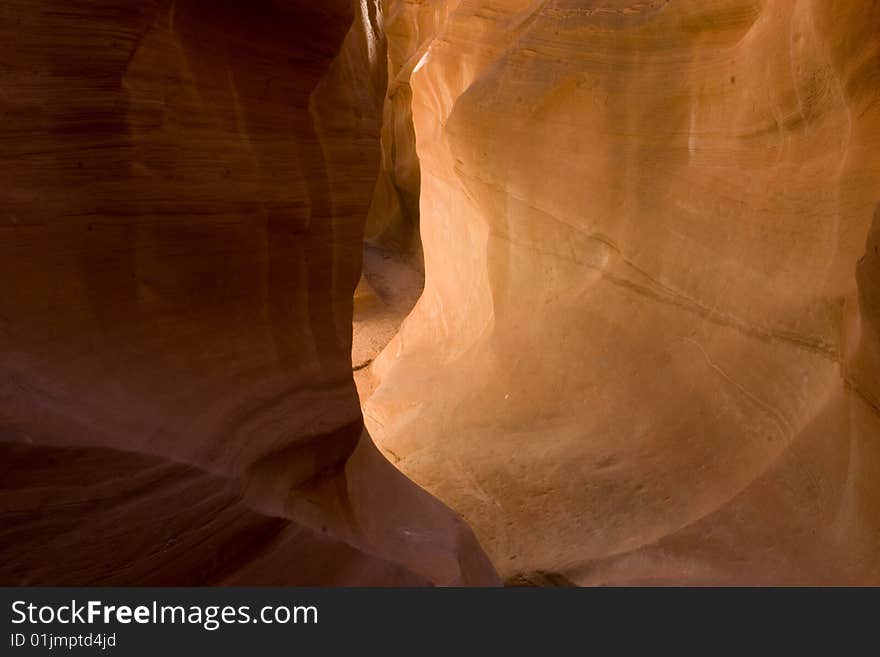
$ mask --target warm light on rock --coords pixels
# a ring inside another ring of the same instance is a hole
[[[406,49],[413,66],[412,108],[421,176],[421,229],[426,275],[425,293],[401,331],[372,367],[382,382],[366,405],[367,424],[381,447],[400,469],[465,516],[505,578],[549,582],[543,573],[580,584],[701,584],[880,583],[880,433],[876,321],[871,320],[877,278],[868,226],[880,197],[880,5],[875,2],[844,3],[738,0],[650,2],[486,1],[393,3],[410,17],[389,31],[389,52]]]

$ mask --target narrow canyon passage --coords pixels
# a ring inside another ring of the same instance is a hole
[[[376,382],[372,369],[373,362],[398,333],[403,322],[415,306],[423,290],[424,284],[424,272],[416,256],[408,256],[392,250],[367,244],[365,248],[362,277],[355,291],[354,306],[352,360],[355,383],[363,407],[375,390]]]
[[[7,0],[0,15],[0,174],[0,584],[531,585],[880,584],[880,1],[802,0],[147,0]]]

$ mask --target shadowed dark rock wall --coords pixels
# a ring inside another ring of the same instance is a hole
[[[0,282],[0,435],[3,465],[0,579],[5,583],[343,583],[492,583],[495,575],[468,531],[450,512],[404,479],[376,453],[362,426],[351,370],[352,294],[360,274],[363,226],[379,165],[378,137],[385,83],[385,50],[373,3],[242,0],[10,0],[0,10]],[[27,558],[15,556],[36,543],[40,550]]]

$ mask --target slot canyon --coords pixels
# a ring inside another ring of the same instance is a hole
[[[0,22],[0,585],[592,586],[597,585],[880,585],[880,0],[4,0]]]

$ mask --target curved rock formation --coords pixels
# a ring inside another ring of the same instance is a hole
[[[458,6],[458,0],[420,0],[413,2],[386,0],[382,3],[382,28],[387,37],[387,89],[385,95],[381,134],[382,160],[371,207],[368,216],[366,233],[368,240],[387,249],[399,252],[408,259],[420,264],[421,250],[419,228],[420,169],[412,118],[412,93],[410,78],[450,14]]]
[[[374,2],[283,0],[9,0],[0,11],[0,112],[2,119],[0,214],[0,468],[0,580],[6,584],[113,583],[488,584],[497,577],[471,534],[454,514],[401,476],[376,451],[363,429],[351,368],[352,294],[360,274],[363,227],[377,172],[380,117],[386,77],[384,49]]]
[[[434,494],[469,522],[505,580],[512,585],[655,584],[880,584],[880,110],[880,1],[648,0],[7,0],[0,13],[0,450],[0,584],[496,584],[499,578],[471,531]]]
[[[382,449],[404,472],[464,515],[504,576],[517,582],[827,584],[880,583],[880,364],[878,360],[877,227],[869,231],[880,188],[880,3],[776,2],[769,0],[485,0],[388,2],[384,13],[410,17],[389,31],[389,52],[405,51],[421,173],[421,230],[426,272],[425,294],[372,369],[382,383],[366,404],[367,424]]]

